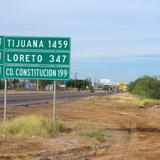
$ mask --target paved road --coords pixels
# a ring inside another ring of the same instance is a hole
[[[38,93],[34,92],[27,93],[23,92],[19,93],[8,93],[7,96],[7,106],[14,106],[25,105],[34,104],[38,103],[51,101],[53,96],[53,93],[47,92],[46,93],[42,92]],[[93,93],[87,92],[58,92],[56,97],[58,98],[56,99],[75,99],[90,96],[102,96],[106,95],[106,92],[97,92]],[[3,106],[3,94],[0,94],[0,108],[4,107]]]

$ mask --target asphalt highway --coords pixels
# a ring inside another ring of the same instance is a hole
[[[26,105],[35,104],[39,103],[52,101],[53,97],[53,93],[51,92],[24,92],[18,93],[20,92],[16,92],[14,93],[7,93],[7,105],[8,107],[19,106]],[[56,97],[58,100],[73,99],[77,99],[90,96],[105,96],[106,94],[106,92],[93,92],[95,93],[87,92],[57,92]],[[4,94],[0,93],[0,108],[2,108],[4,103],[3,95]]]

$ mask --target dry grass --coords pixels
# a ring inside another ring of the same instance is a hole
[[[8,121],[5,125],[2,123],[0,123],[0,135],[6,135],[4,136],[11,135],[15,135],[27,137],[46,137],[44,138],[52,137],[56,136],[59,133],[64,132],[68,129],[67,128],[64,124],[60,123],[54,123],[51,119],[40,116],[33,115],[29,115],[27,116],[23,116],[16,118],[13,119]]]
[[[102,128],[95,126],[91,125],[88,125],[84,126],[81,130],[80,128],[79,134],[82,136],[92,137],[98,140],[103,141],[107,140],[110,136],[104,128]]]
[[[124,94],[115,95],[117,96],[112,96],[112,99],[116,99],[117,102],[120,102],[125,103],[131,105],[139,106],[147,104],[160,104],[160,100],[145,98],[140,97],[129,93],[122,93]]]

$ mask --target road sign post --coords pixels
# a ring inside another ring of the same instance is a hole
[[[36,90],[38,93],[39,89],[39,80],[37,80],[36,86]]]
[[[4,124],[6,124],[6,121],[7,117],[6,119],[7,115],[7,79],[4,79]]]
[[[53,121],[55,126],[53,127],[56,127],[56,81],[54,81],[53,86],[53,110],[52,108],[53,112]]]

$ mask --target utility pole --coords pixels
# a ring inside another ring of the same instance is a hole
[[[76,71],[75,76],[75,81],[74,88],[76,88],[76,82],[78,74]]]
[[[97,81],[95,77],[95,79],[94,86],[96,90],[97,87]]]

